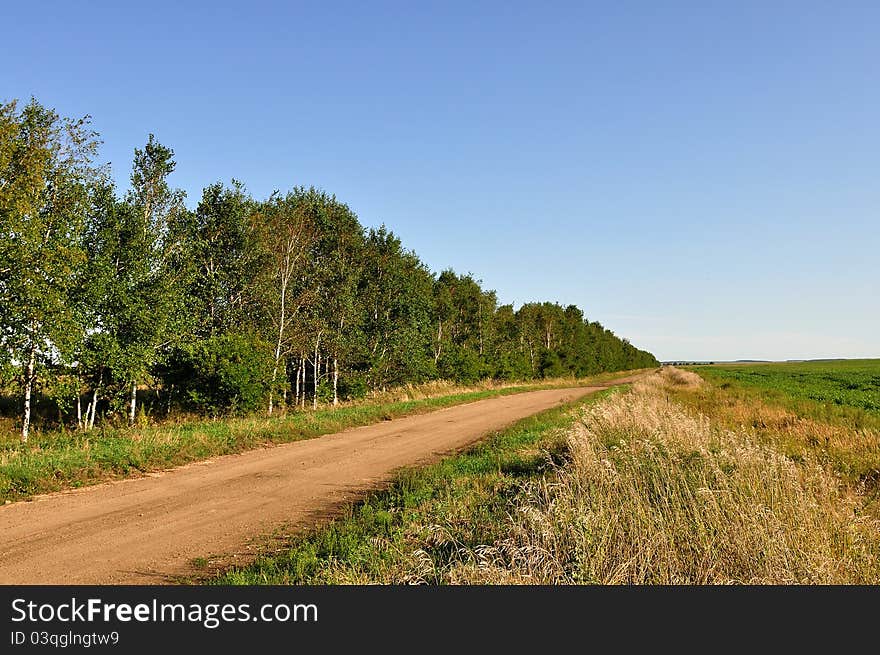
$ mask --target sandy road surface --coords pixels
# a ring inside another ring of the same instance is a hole
[[[241,551],[251,539],[260,538],[282,524],[303,524],[390,477],[396,468],[437,459],[441,455],[466,447],[488,433],[528,416],[611,385],[536,391],[493,398],[293,443],[217,458],[142,477],[48,495],[0,507],[0,584],[136,584],[165,583],[170,576],[186,574],[193,558]]]

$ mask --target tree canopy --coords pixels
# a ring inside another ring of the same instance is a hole
[[[55,399],[60,420],[88,430],[99,416],[136,422],[139,413],[166,413],[178,408],[211,414],[298,407],[360,396],[392,386],[441,378],[465,383],[481,379],[532,380],[657,366],[657,359],[586,317],[580,308],[545,301],[506,306],[475,277],[448,269],[435,274],[387,228],[365,229],[349,206],[320,189],[295,187],[262,200],[250,197],[241,181],[208,184],[193,210],[186,208],[184,194],[170,185],[175,153],[152,136],[134,152],[130,190],[120,196],[103,169],[94,164],[98,136],[90,130],[88,119],[63,119],[34,100],[22,107],[15,101],[0,106],[0,349],[4,371],[17,370],[23,438],[27,438],[35,389]]]

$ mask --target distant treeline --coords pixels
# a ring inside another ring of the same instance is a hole
[[[120,197],[105,168],[95,165],[97,138],[86,119],[66,120],[34,100],[23,106],[15,102],[0,105],[0,352],[7,389],[13,385],[23,403],[22,434],[26,439],[35,391],[57,403],[59,421],[89,428],[104,414],[138,418],[138,389],[148,388],[152,408],[167,412],[179,408],[213,414],[309,405],[362,396],[375,389],[438,378],[467,382],[485,378],[522,380],[657,366],[657,359],[585,317],[578,307],[547,303],[503,305],[473,277],[446,270],[436,276],[386,228],[365,230],[349,207],[321,190],[298,187],[260,201],[249,196],[239,182],[208,185],[194,211],[184,205],[184,193],[167,184],[174,167],[173,151],[150,137],[143,149],[135,149],[130,190]]]

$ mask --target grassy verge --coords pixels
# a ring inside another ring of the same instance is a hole
[[[291,539],[279,552],[261,558],[247,567],[230,570],[211,581],[218,584],[324,584],[347,583],[430,583],[459,582],[455,572],[463,553],[476,553],[481,546],[505,537],[510,501],[517,496],[526,481],[538,479],[561,462],[565,452],[565,431],[576,420],[570,406],[553,409],[523,420],[494,435],[472,449],[431,466],[402,471],[387,489],[370,494],[363,502],[349,506],[343,516],[314,531]],[[591,403],[611,392],[604,391],[579,402]]]
[[[446,395],[412,398],[417,393],[411,389],[398,390],[377,400],[360,402],[334,408],[292,412],[284,416],[205,420],[129,429],[96,429],[91,432],[61,431],[35,434],[26,446],[10,438],[0,443],[0,503],[28,498],[36,494],[83,486],[171,467],[216,456],[234,453],[267,445],[290,442],[332,433],[348,428],[421,413],[483,399],[538,389],[591,384],[615,376],[604,375],[582,380],[566,380],[543,384],[471,390],[431,389]]]

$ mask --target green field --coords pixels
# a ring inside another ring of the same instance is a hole
[[[880,360],[827,360],[823,361],[758,364],[733,364],[690,367],[709,383],[687,393],[672,393],[671,397],[701,414],[722,421],[732,430],[748,425],[756,436],[791,458],[801,461],[805,458],[832,468],[841,479],[870,493],[870,501],[875,507],[875,514],[880,517],[880,380]]]
[[[770,400],[805,401],[819,405],[828,413],[844,416],[856,416],[861,412],[867,412],[880,418],[880,359],[864,360],[842,360],[763,364],[739,364],[693,367],[703,377],[717,383],[747,388],[759,391]]]

